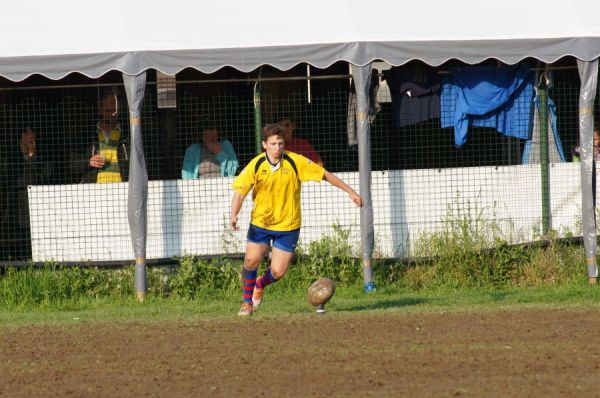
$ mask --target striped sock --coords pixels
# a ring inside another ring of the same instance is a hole
[[[243,301],[252,304],[252,298],[254,289],[256,282],[257,270],[250,271],[243,267],[242,274],[242,281]]]
[[[269,267],[262,276],[258,278],[256,282],[256,286],[260,289],[264,289],[267,285],[274,283],[278,281],[272,274],[270,269]]]

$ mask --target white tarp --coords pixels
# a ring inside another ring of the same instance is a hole
[[[322,68],[342,59],[360,66],[379,58],[397,66],[415,58],[436,66],[453,57],[473,64],[491,57],[513,64],[526,57],[534,57],[549,63],[569,54],[586,61],[600,57],[600,3],[596,0],[564,0],[550,3],[516,0],[506,0],[500,3],[471,0],[446,1],[442,0],[406,2],[386,0],[373,3],[345,0],[308,0],[296,2],[268,0],[250,1],[204,1],[106,0],[99,2],[68,0],[49,1],[6,1],[2,7],[2,45],[0,49],[0,75],[17,82],[36,72],[56,80],[74,71],[96,78],[110,70],[118,70],[133,76],[151,67],[172,74],[188,66],[209,73],[228,65],[248,72],[265,63],[284,70],[304,61]]]

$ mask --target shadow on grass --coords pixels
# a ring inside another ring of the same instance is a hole
[[[502,291],[496,291],[494,292],[490,292],[488,295],[492,301],[497,302],[505,301],[508,298],[515,295],[515,293],[514,292]]]
[[[375,301],[353,306],[336,308],[336,311],[343,312],[348,312],[383,309],[396,308],[412,306],[429,303],[430,304],[438,300],[437,299],[421,298],[402,298],[400,299],[393,299],[381,300]]]

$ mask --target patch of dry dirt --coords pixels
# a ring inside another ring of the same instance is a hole
[[[549,309],[475,313],[442,313],[374,315],[365,313],[264,319],[212,320],[194,323],[172,322],[126,324],[105,324],[0,328],[0,397],[120,397],[175,397],[198,396],[232,397],[279,396],[383,396],[478,397],[482,396],[565,397],[600,396],[600,346],[596,343],[600,324],[600,310],[553,310]]]

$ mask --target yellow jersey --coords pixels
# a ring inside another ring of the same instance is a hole
[[[121,134],[120,129],[117,127],[111,129],[108,142],[106,144],[103,131],[98,127],[98,133],[99,149],[98,154],[105,159],[105,164],[103,168],[98,171],[96,182],[99,183],[111,183],[122,182],[118,158],[118,146]]]
[[[301,182],[311,181],[321,182],[324,177],[325,169],[301,155],[285,150],[280,161],[277,165],[272,165],[266,157],[266,153],[262,153],[253,158],[233,182],[233,189],[245,197],[253,188],[252,196],[254,204],[251,217],[251,223],[259,227],[275,231],[291,231],[301,227]]]

